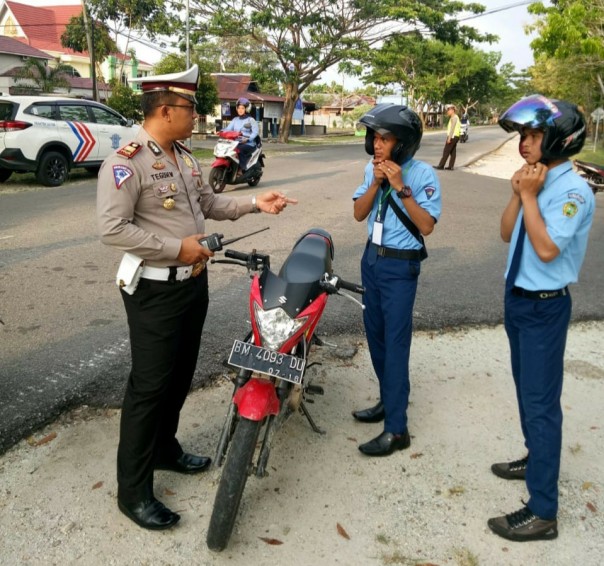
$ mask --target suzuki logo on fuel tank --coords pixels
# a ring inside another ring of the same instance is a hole
[[[280,296],[278,300],[280,304],[285,304],[287,301],[287,297],[283,296]]]

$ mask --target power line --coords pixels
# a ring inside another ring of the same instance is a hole
[[[478,14],[474,14],[461,18],[457,18],[458,22],[474,19],[515,8],[527,5],[534,3],[534,0],[525,0],[511,4],[490,9]]]

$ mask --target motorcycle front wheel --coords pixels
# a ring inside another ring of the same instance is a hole
[[[261,425],[261,421],[253,421],[242,417],[237,425],[233,436],[216,495],[207,535],[207,546],[214,551],[222,551],[228,544],[234,525],[247,479],[251,471],[252,461]]]
[[[225,178],[227,174],[227,167],[216,167],[211,169],[209,176],[209,183],[214,193],[221,193],[226,186]]]

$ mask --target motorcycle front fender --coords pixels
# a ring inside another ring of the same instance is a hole
[[[239,415],[250,420],[259,421],[270,415],[277,415],[279,412],[279,402],[273,382],[267,379],[257,378],[251,378],[244,386],[237,390],[233,398],[233,403],[237,406]]]
[[[211,168],[224,167],[228,167],[230,163],[228,159],[224,158],[218,158],[214,160],[215,161],[211,164]]]

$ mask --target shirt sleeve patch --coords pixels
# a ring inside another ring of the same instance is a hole
[[[123,165],[113,165],[113,173],[116,186],[118,191],[125,181],[134,175],[133,171],[130,168]]]
[[[425,189],[425,193],[428,200],[430,200],[434,194],[436,190],[436,189],[432,187],[428,187]]]
[[[580,193],[574,192],[569,192],[568,194],[568,198],[571,199],[577,200],[580,204],[585,204],[585,199]]]
[[[572,202],[566,202],[563,206],[563,215],[569,218],[571,218],[575,216],[578,211],[578,207],[576,203]]]

